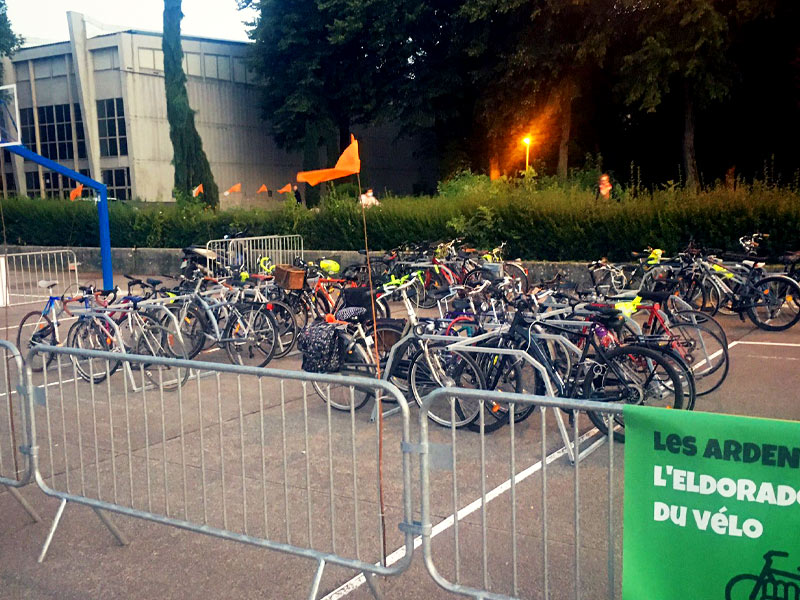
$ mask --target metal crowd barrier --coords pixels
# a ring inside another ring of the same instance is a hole
[[[261,273],[261,260],[268,257],[273,265],[282,264],[292,264],[294,260],[298,256],[302,258],[304,249],[302,235],[276,235],[254,237],[210,240],[206,245],[207,249],[213,251],[217,254],[217,259],[208,259],[208,268],[215,272],[217,267],[225,266],[236,268],[240,267],[251,273]]]
[[[24,384],[24,367],[20,353],[13,345],[4,340],[0,340],[0,347],[3,357],[0,373],[2,380],[0,384],[0,438],[0,485],[5,487],[14,498],[28,513],[35,522],[40,522],[41,518],[18,490],[31,482],[33,474],[33,464],[31,460],[31,439],[25,407],[26,388]]]
[[[602,412],[610,432],[613,417],[622,413],[621,405],[549,397],[444,387],[431,392],[424,400],[419,418],[420,444],[413,450],[420,454],[421,523],[419,529],[424,563],[431,577],[445,590],[474,598],[498,600],[512,598],[620,598],[620,578],[616,577],[621,560],[617,540],[621,540],[621,495],[614,487],[615,436],[606,435],[608,453],[604,459],[599,452],[587,467],[581,454],[577,453],[570,478],[570,470],[560,469],[551,474],[547,465],[568,454],[557,429],[546,419],[548,407],[573,413],[572,444],[574,449],[600,433],[581,416],[587,411]],[[429,427],[427,412],[434,402],[449,402],[454,420],[458,402],[480,402],[481,408],[478,439],[456,435],[455,428]],[[538,407],[528,419],[516,425],[513,418],[504,429],[486,437],[484,429],[484,402],[495,401],[514,413],[516,406],[533,404]],[[560,523],[568,522],[571,511],[572,531],[555,531],[548,525],[554,514],[561,513]],[[478,498],[465,497],[465,487],[474,493],[477,479]],[[446,518],[434,523],[432,515],[451,514]],[[487,465],[505,464],[506,470],[490,469]],[[518,429],[525,432],[522,441]]]
[[[79,283],[78,264],[74,250],[49,250],[41,251],[0,255],[0,277],[4,276],[5,285],[0,291],[0,307],[4,300],[11,306],[45,302],[50,295],[62,295],[70,288],[77,293],[77,287]],[[52,290],[39,286],[39,281],[59,281]]]
[[[66,506],[71,502],[91,507],[121,544],[128,542],[107,513],[118,513],[224,539],[305,557],[318,564],[309,597],[316,597],[326,563],[362,571],[375,595],[379,595],[373,575],[393,575],[403,572],[411,561],[414,533],[387,525],[412,522],[410,458],[399,443],[385,446],[384,471],[402,475],[402,485],[379,486],[377,453],[379,428],[353,409],[356,394],[391,398],[401,406],[403,447],[410,442],[408,404],[396,387],[380,380],[46,346],[40,346],[30,353],[54,353],[51,369],[38,373],[27,370],[31,435],[39,449],[31,454],[35,479],[43,491],[61,502],[38,561],[44,560]],[[321,399],[338,386],[351,396],[351,411],[337,411]],[[126,375],[115,374],[92,386],[92,368],[104,374],[111,372],[110,363],[122,361],[140,382],[135,386]],[[192,375],[180,386],[157,385],[162,369],[188,369]],[[393,563],[384,559],[385,547],[405,547],[405,558]],[[76,366],[77,360],[90,375],[89,379],[82,378]],[[381,493],[390,513],[381,515]]]

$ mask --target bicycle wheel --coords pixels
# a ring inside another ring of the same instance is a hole
[[[422,407],[424,398],[434,390],[442,386],[475,389],[485,389],[485,381],[482,370],[471,356],[457,352],[450,352],[443,348],[430,347],[428,351],[431,358],[432,366],[427,359],[424,350],[420,350],[410,359],[409,384],[416,402]],[[442,426],[458,428],[468,426],[478,418],[482,404],[476,400],[453,397],[436,399],[429,407],[427,414],[428,418]]]
[[[700,311],[690,310],[684,310],[678,309],[672,313],[673,319],[676,323],[689,323],[695,325],[699,325],[707,329],[721,340],[727,346],[728,341],[727,336],[721,324],[716,319],[709,315]]]
[[[40,311],[32,311],[24,316],[19,325],[16,341],[17,347],[25,359],[29,360],[28,353],[35,347],[43,344],[55,346],[57,342],[55,329],[49,317]],[[33,372],[42,372],[54,359],[54,354],[37,352],[30,357],[29,364]]]
[[[760,576],[751,574],[740,574],[729,581],[725,589],[725,600],[750,600],[753,598],[762,598],[765,596],[755,595],[764,585]]]
[[[140,314],[140,321],[135,353],[139,355],[166,358],[179,358],[186,359],[185,351],[175,338],[174,332],[164,326],[157,318],[144,314]],[[184,385],[191,374],[189,369],[168,364],[149,363],[145,361],[139,364],[148,382],[157,388],[167,391],[176,389]]]
[[[274,316],[264,306],[247,304],[239,304],[229,317],[224,336],[224,346],[227,354],[232,363],[248,366],[264,367],[268,364],[274,355],[276,348],[277,326]]]
[[[519,293],[527,293],[529,289],[529,282],[527,276],[524,271],[519,265],[509,262],[503,264],[503,271],[515,281],[514,289]]]
[[[756,326],[767,331],[781,331],[791,328],[800,320],[800,311],[798,311],[797,300],[800,296],[800,284],[787,276],[767,276],[755,283],[752,301],[753,306],[747,309],[747,315]]]
[[[413,344],[407,344],[405,348],[396,350],[392,365],[388,365],[388,360],[393,347],[402,339],[404,332],[403,328],[392,323],[379,323],[372,330],[368,329],[366,333],[375,341],[382,371],[382,376],[395,385],[405,394],[408,390],[408,374],[411,356],[415,348]],[[370,358],[374,359],[374,348],[369,348]],[[392,369],[390,375],[383,372],[388,366]]]
[[[273,358],[278,359],[287,355],[294,348],[297,338],[298,331],[299,331],[294,313],[290,307],[283,302],[275,301],[271,301],[267,304],[267,308],[272,314],[277,324],[276,348]]]
[[[614,348],[605,355],[605,360],[590,371],[583,383],[583,394],[585,399],[596,401],[643,405],[677,409],[683,408],[683,400],[684,394],[680,376],[659,351],[644,347],[631,345]],[[593,411],[587,411],[587,415],[597,428],[605,435],[608,431],[604,414]],[[624,443],[624,415],[616,414],[613,419],[615,439]]]
[[[188,304],[174,311],[180,327],[180,331],[187,349],[186,355],[190,359],[196,357],[202,350],[205,345],[206,339],[206,326],[207,320],[205,316],[198,307]],[[167,320],[170,318],[165,316],[164,319]]]
[[[79,349],[106,351],[112,351],[116,345],[112,337],[100,323],[91,319],[83,319],[74,323],[68,332],[67,339],[69,345]],[[121,365],[121,361],[109,361],[105,359],[71,356],[72,361],[79,376],[86,381],[95,384],[103,382],[109,375],[114,373]]]
[[[374,390],[341,384],[329,384],[312,381],[312,385],[315,391],[324,402],[328,402],[332,408],[342,411],[356,410],[364,406],[370,399],[375,397]],[[375,378],[374,359],[368,354],[361,344],[355,343],[343,354],[341,367],[337,375],[352,375]]]
[[[691,370],[696,381],[697,395],[701,396],[706,395],[719,388],[727,377],[729,370],[729,355],[726,343],[705,326],[686,323],[674,323],[669,326],[668,331],[672,338],[669,346],[678,353]]]

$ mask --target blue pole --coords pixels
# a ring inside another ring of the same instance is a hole
[[[107,187],[103,184],[100,190],[100,200],[97,206],[99,222],[99,231],[103,285],[106,290],[114,288],[110,240],[109,216]]]
[[[4,149],[53,171],[66,176],[99,192],[100,200],[97,205],[99,222],[99,235],[101,255],[101,261],[104,289],[113,289],[113,273],[111,255],[109,217],[107,188],[104,184],[63,166],[32,151],[20,144],[8,146]]]

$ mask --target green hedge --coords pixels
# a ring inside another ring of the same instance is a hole
[[[800,249],[800,195],[795,191],[761,185],[741,186],[735,191],[720,187],[695,195],[674,188],[634,197],[624,193],[619,201],[596,201],[592,191],[578,185],[562,186],[503,181],[493,182],[474,176],[441,186],[439,194],[433,197],[385,199],[380,207],[367,210],[368,232],[372,248],[392,248],[406,241],[436,240],[463,234],[475,245],[486,247],[508,240],[510,256],[536,260],[582,260],[605,256],[617,260],[626,258],[630,251],[650,245],[672,252],[683,247],[691,236],[703,245],[737,250],[737,237],[755,231],[770,232],[772,251]],[[351,250],[363,247],[361,212],[354,198],[330,193],[319,209],[307,210],[290,201],[276,210],[234,210],[215,212],[193,205],[131,205],[115,202],[110,208],[111,240],[116,247],[177,247],[206,241],[246,227],[250,235],[301,233],[308,249]],[[2,202],[8,243],[24,245],[98,246],[97,212],[94,203],[16,198]]]

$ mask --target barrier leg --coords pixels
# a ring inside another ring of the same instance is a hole
[[[44,560],[56,530],[60,522],[65,507],[67,503],[67,499],[62,499],[52,524],[37,561],[38,563],[42,563]]]
[[[369,573],[363,573],[365,577],[366,582],[370,589],[374,598],[377,600],[382,600],[383,596],[379,589],[377,577],[373,574]]]
[[[129,545],[129,541],[126,537],[117,527],[107,514],[99,509],[92,507],[95,513],[121,546],[125,546]]]
[[[26,512],[30,515],[34,522],[40,522],[43,520],[41,518],[32,506],[28,502],[19,492],[15,487],[7,486],[6,487],[10,494],[23,508]]]
[[[309,595],[309,600],[314,600],[316,599],[321,581],[321,579],[325,565],[325,560],[319,559],[318,566],[314,577]]]

